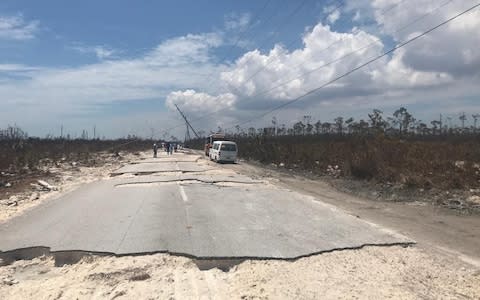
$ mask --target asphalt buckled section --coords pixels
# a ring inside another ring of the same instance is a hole
[[[54,253],[77,251],[89,253],[107,253],[113,255],[123,255],[157,253],[170,253],[202,260],[228,259],[232,260],[251,259],[294,259],[320,253],[344,249],[356,249],[368,245],[408,245],[414,242],[408,238],[392,231],[364,221],[317,199],[291,191],[264,184],[242,175],[206,175],[183,174],[175,176],[143,176],[139,178],[114,178],[89,184],[59,198],[48,202],[0,226],[0,250],[6,253],[42,246]],[[131,166],[154,166],[160,168],[172,163],[172,169],[179,171],[212,167],[188,161],[135,164]],[[214,182],[235,182],[244,184],[228,186],[213,185]],[[173,181],[179,184],[141,185],[145,183]],[[182,184],[182,180],[197,180],[193,183]]]
[[[112,175],[116,175],[129,173],[134,174],[149,173],[172,172],[180,171],[181,172],[202,172],[212,170],[212,168],[205,165],[200,165],[194,162],[190,162],[180,161],[181,162],[169,161],[161,162],[161,160],[157,163],[145,163],[129,164],[113,172],[112,171]]]

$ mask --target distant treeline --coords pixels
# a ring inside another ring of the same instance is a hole
[[[356,120],[352,117],[346,118],[340,116],[336,118],[331,122],[312,121],[312,116],[304,115],[303,120],[295,123],[290,127],[279,123],[275,116],[271,121],[272,125],[267,127],[259,128],[243,128],[237,126],[228,133],[237,136],[249,136],[249,137],[261,135],[273,136],[294,135],[309,135],[332,134],[342,135],[349,134],[357,135],[376,134],[381,132],[387,135],[395,135],[399,136],[414,135],[428,136],[429,135],[442,135],[447,134],[452,135],[473,134],[478,132],[478,122],[480,118],[480,114],[473,114],[469,115],[462,113],[458,115],[458,121],[449,116],[445,117],[440,114],[438,120],[427,122],[416,119],[406,108],[401,107],[390,116],[385,116],[381,110],[375,109],[368,115],[368,119],[364,119]],[[218,131],[224,131],[219,126]],[[471,125],[467,126],[469,120]]]
[[[273,126],[265,128],[250,128],[246,130],[237,127],[237,132],[226,135],[229,139],[236,140],[240,157],[288,169],[299,169],[322,175],[331,173],[332,166],[338,166],[337,175],[384,182],[399,183],[412,187],[449,189],[454,188],[478,188],[480,184],[480,134],[476,128],[478,115],[473,115],[474,121],[473,126],[453,127],[441,120],[429,122],[431,126],[417,120],[404,108],[400,108],[389,118],[385,118],[380,110],[374,110],[369,116],[369,122],[361,120],[357,122],[350,118],[344,121],[342,117],[336,118],[334,123],[310,122],[311,117],[305,116],[304,121],[295,123],[291,128],[276,124],[276,119],[272,120]],[[203,150],[204,139],[190,140],[187,146]],[[465,122],[466,114],[460,114],[460,120]]]

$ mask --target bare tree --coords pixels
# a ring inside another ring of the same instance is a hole
[[[305,135],[305,130],[308,126],[310,123],[312,117],[310,115],[306,115],[302,118],[304,119],[304,123],[305,125],[303,134]]]
[[[434,120],[430,122],[432,126],[432,131],[434,136],[435,135],[437,134],[437,130],[440,129],[440,134],[441,132],[441,122],[437,120]]]
[[[385,129],[386,125],[387,124],[382,115],[384,113],[380,110],[376,109],[375,108],[371,114],[367,114],[370,119],[371,125],[374,129],[378,131],[382,131]]]
[[[465,112],[461,112],[463,113],[460,113],[459,119],[461,120],[462,126],[462,130],[466,129],[465,128],[465,122],[467,119]]]
[[[336,128],[337,129],[337,133],[341,135],[342,133],[343,135],[343,117],[339,117],[341,116],[338,117],[334,119]]]
[[[396,123],[399,127],[400,134],[407,133],[411,126],[415,121],[415,120],[412,115],[408,112],[406,108],[402,107],[401,107],[393,113],[394,118],[395,116]]]
[[[345,121],[346,126],[347,124],[348,134],[351,134],[352,133],[354,118],[351,117],[349,118],[346,120]]]
[[[311,135],[313,131],[314,126],[312,124],[308,123],[306,126],[306,133],[309,135]]]
[[[318,121],[314,124],[315,128],[315,132],[318,136],[319,133],[320,135],[321,129],[322,124],[320,120]]]
[[[305,132],[305,124],[304,124],[300,121],[293,125],[293,131],[295,135],[299,135],[303,134],[304,136]]]
[[[478,114],[473,114],[472,117],[474,121],[474,132],[478,131],[477,130],[477,124],[479,117],[480,119],[480,114],[476,113]]]
[[[325,122],[322,125],[322,132],[325,133],[330,133],[331,127],[331,123]]]
[[[274,127],[274,134],[276,137],[277,133],[277,118],[274,116],[272,119],[272,123]]]

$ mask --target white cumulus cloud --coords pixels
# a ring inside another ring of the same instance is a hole
[[[377,38],[363,31],[358,30],[354,32],[340,33],[332,31],[328,25],[319,24],[303,37],[304,47],[299,49],[290,51],[279,45],[275,46],[269,53],[263,54],[258,51],[252,51],[239,58],[232,69],[222,73],[222,78],[230,89],[245,98],[253,98],[257,97],[284,100],[299,96],[347,71],[361,63],[367,58],[377,55],[383,50],[383,44]],[[370,81],[372,76],[370,70],[365,70],[343,82],[342,86],[349,85],[360,77],[364,80]],[[359,49],[371,43],[371,47],[365,48],[347,57],[338,63],[330,64],[329,63],[355,50]]]
[[[334,24],[316,24],[301,36],[302,45],[292,50],[278,43],[266,51],[254,50],[246,52],[232,63],[217,62],[211,50],[233,43],[226,32],[188,34],[164,41],[143,55],[130,59],[107,59],[115,56],[115,49],[90,49],[91,53],[103,58],[100,62],[79,67],[53,68],[38,68],[29,66],[9,64],[0,65],[0,74],[13,75],[0,78],[0,95],[9,95],[3,98],[0,120],[7,120],[19,104],[34,106],[42,102],[49,119],[54,113],[75,110],[89,110],[92,106],[128,100],[147,99],[165,100],[166,107],[173,109],[175,103],[193,118],[223,109],[222,117],[231,124],[220,124],[216,121],[215,126],[231,125],[254,116],[297,97],[328,82],[379,55],[393,46],[422,32],[474,4],[473,1],[440,2],[431,0],[407,1],[367,0],[348,0],[342,11],[342,21],[348,15],[356,19],[349,29],[338,30]],[[465,97],[476,100],[479,96],[480,72],[480,53],[477,48],[480,43],[480,9],[470,13],[321,90],[291,107],[275,112],[280,122],[290,122],[307,114],[328,120],[333,116],[344,115],[360,110],[364,112],[376,107],[380,108],[410,104],[427,103],[426,109],[460,109],[473,104],[455,105],[453,99]],[[227,31],[246,26],[252,21],[246,17],[226,18]],[[197,126],[207,129],[213,125],[206,120]],[[430,12],[428,16],[401,30],[404,26]],[[22,80],[11,79],[22,72]],[[32,109],[33,115],[40,115],[37,109]]]
[[[236,96],[230,93],[221,94],[216,96],[212,96],[208,94],[200,92],[191,89],[187,89],[189,90],[171,92],[166,99],[166,104],[171,110],[176,111],[175,104],[179,106],[183,110],[188,112],[203,113],[214,112],[219,110],[233,107],[236,100]]]
[[[318,24],[303,36],[303,46],[297,49],[287,49],[278,43],[266,52],[255,50],[247,52],[221,73],[220,82],[216,83],[217,89],[225,88],[227,93],[236,96],[235,107],[229,110],[230,117],[236,115],[240,120],[251,117],[251,111],[264,112],[285,101],[294,99],[340,76],[382,54],[393,45],[384,43],[384,35],[390,36],[397,44],[419,34],[472,5],[471,3],[453,3],[423,0],[413,3],[399,1],[366,1],[349,6],[353,17],[356,13],[360,18],[373,18],[380,29],[371,31],[372,26],[361,28],[353,27],[350,31],[338,32],[327,25]],[[472,93],[465,91],[465,87],[478,86],[480,71],[480,55],[476,48],[480,41],[480,11],[477,10],[447,25],[377,61],[353,73],[303,100],[305,107],[288,107],[275,114],[285,117],[325,111],[334,109],[355,110],[360,105],[364,107],[385,107],[421,103],[447,102],[453,94],[472,98]],[[193,107],[196,94],[201,94],[202,98],[215,99],[219,93],[206,94],[201,91],[194,93],[184,105]]]

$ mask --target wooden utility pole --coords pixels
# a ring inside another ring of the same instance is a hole
[[[174,104],[176,108],[184,120],[185,120],[187,129],[186,134],[186,139],[188,134],[188,139],[189,137],[189,127],[198,139],[199,138],[200,138],[196,131],[195,130],[191,125],[189,121],[188,121],[186,117],[176,104]]]

